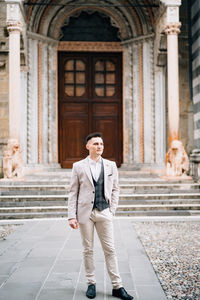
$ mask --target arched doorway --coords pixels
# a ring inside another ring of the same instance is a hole
[[[59,162],[63,168],[70,168],[74,162],[83,158],[88,154],[85,148],[85,137],[92,132],[102,132],[105,145],[104,157],[115,161],[119,167],[122,162],[122,53],[118,52],[100,52],[96,51],[82,52],[73,52],[63,51],[58,53],[58,91],[59,113]],[[61,40],[93,42],[117,42],[120,40],[118,36],[118,29],[110,24],[110,19],[104,15],[96,12],[90,13],[83,12],[77,17],[70,18],[68,26],[63,26]]]

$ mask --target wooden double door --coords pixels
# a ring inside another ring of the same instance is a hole
[[[71,168],[74,162],[84,158],[88,155],[85,145],[85,139],[88,134],[92,132],[102,132],[104,143],[104,150],[103,157],[115,161],[119,167],[122,162],[122,57],[121,53],[74,53],[60,52],[58,56],[59,68],[59,82],[58,86],[59,90],[59,162],[63,168]]]

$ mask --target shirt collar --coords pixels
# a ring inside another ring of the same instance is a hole
[[[89,165],[90,164],[101,164],[102,162],[102,157],[100,157],[100,159],[96,162],[93,160],[88,156]]]

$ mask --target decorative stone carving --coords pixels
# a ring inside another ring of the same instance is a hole
[[[4,179],[23,179],[23,175],[22,166],[23,164],[21,151],[20,145],[17,139],[10,139],[9,141],[8,139],[8,144],[6,150],[4,151],[3,162],[3,167]]]
[[[6,64],[6,61],[4,60],[2,61],[0,61],[0,68],[4,68]]]
[[[165,32],[167,35],[172,34],[176,34],[177,36],[180,32],[181,22],[177,22],[173,23],[168,23],[165,28]]]
[[[21,21],[14,21],[9,20],[6,24],[7,24],[7,28],[8,32],[12,32],[17,31],[22,32],[22,25]]]
[[[63,41],[65,42],[60,42],[58,46],[58,51],[99,51],[107,51],[118,52],[123,50],[122,46],[121,46],[120,42],[75,42],[69,42]]]
[[[189,169],[189,160],[187,154],[184,149],[182,142],[179,140],[173,140],[171,144],[170,148],[167,153],[166,158],[166,175],[169,176],[181,176],[185,175],[186,177],[186,174]]]

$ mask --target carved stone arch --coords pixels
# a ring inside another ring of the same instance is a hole
[[[40,22],[42,16],[45,9],[45,6],[41,5],[42,6],[38,5],[34,5],[31,10],[31,12],[28,24],[28,30],[29,30],[33,32],[37,32],[38,30],[38,29]]]
[[[155,11],[151,8],[145,6],[148,4],[146,0],[140,0],[144,4],[144,7],[131,7],[130,2],[132,1],[126,0],[107,0],[101,1],[101,4],[105,4],[105,7],[99,5],[99,1],[95,0],[92,0],[88,9],[96,10],[110,16],[111,22],[118,25],[116,26],[120,28],[121,35],[123,40],[129,39],[141,35],[147,34],[153,30],[153,27]],[[77,7],[70,6],[73,1],[69,0],[65,1],[65,5],[62,6],[61,0],[47,0],[45,5],[34,5],[27,10],[28,26],[28,30],[39,33],[43,35],[48,36],[55,38],[56,34],[58,35],[58,33],[55,29],[58,20],[64,16],[67,16],[74,13],[75,10],[82,10],[87,9],[87,4],[83,8],[84,1],[78,0],[76,3]],[[160,0],[154,0],[157,4],[160,3]],[[70,5],[68,7],[67,3]],[[80,3],[80,6],[77,4]]]
[[[148,4],[146,0],[141,0],[140,2],[141,6],[143,3],[144,7],[143,5],[142,9],[137,7],[136,10],[139,16],[140,22],[141,20],[143,30],[143,34],[149,34],[147,33],[152,32],[153,28],[154,20],[153,16],[152,11],[148,6],[144,6]],[[154,2],[156,1],[158,0],[154,0]]]
[[[106,0],[103,2],[112,4],[115,6],[115,10],[116,12],[119,11],[119,13],[123,16],[124,20],[124,23],[128,25],[126,26],[130,26],[132,32],[132,36],[130,37],[137,37],[138,35],[142,35],[143,33],[142,23],[141,23],[139,15],[140,15],[136,9],[130,6],[130,4],[127,0],[123,1],[124,6],[122,5],[122,1],[120,0],[114,0],[108,1]]]
[[[98,18],[99,21],[98,26],[100,26],[101,21],[102,23],[101,27],[102,26],[100,30],[105,30],[103,29],[107,28],[110,40],[106,40],[111,42],[111,32],[115,31],[114,35],[118,40],[118,41],[122,40],[121,34],[119,26],[112,17],[108,17],[105,13],[89,9],[85,10],[80,10],[76,12],[76,13],[69,16],[65,19],[60,29],[60,33],[57,39],[59,40],[63,40],[63,37],[64,33],[71,24],[71,22],[79,22],[75,24],[77,27],[80,21],[81,23],[82,18],[84,18],[87,16],[92,18],[95,16],[96,23]],[[97,27],[93,36],[93,40],[90,41],[95,41],[95,37],[96,39],[98,35],[98,29]],[[77,41],[82,39],[83,37],[84,36],[80,36],[78,37],[75,35],[79,32],[72,36],[71,37],[73,41],[73,38],[77,38]],[[95,29],[95,25],[94,23],[91,29],[92,30],[93,26]]]
[[[83,11],[87,11],[92,9],[94,11],[98,11],[99,13],[103,12],[102,13],[110,17],[112,25],[114,23],[116,27],[118,27],[121,34],[121,36],[122,40],[129,39],[133,36],[133,34],[129,23],[125,17],[123,16],[118,12],[112,8],[107,9],[103,8],[100,8],[96,6],[92,7],[86,7],[88,6],[85,7],[81,7],[74,9],[75,8],[71,9],[65,10],[67,9],[60,10],[58,14],[54,17],[49,25],[49,29],[47,35],[50,37],[58,40],[59,39],[60,29],[63,25],[66,19],[77,14],[77,12],[81,13]],[[135,31],[137,31],[136,28]]]
[[[134,8],[128,7],[123,7],[121,1],[121,0],[116,1],[110,0],[111,1],[105,0],[104,1],[107,6],[103,8],[98,5],[99,1],[95,0],[91,3],[95,6],[91,7],[91,6],[86,7],[81,6],[76,8],[70,6],[52,6],[47,7],[42,16],[40,21],[40,25],[38,29],[38,33],[49,37],[56,38],[55,29],[57,25],[61,18],[69,16],[74,14],[78,10],[82,11],[88,9],[86,10],[91,10],[101,12],[101,11],[106,15],[110,17],[111,23],[120,28],[121,35],[123,40],[138,36],[143,34],[143,27],[142,23],[139,19],[139,15]]]

